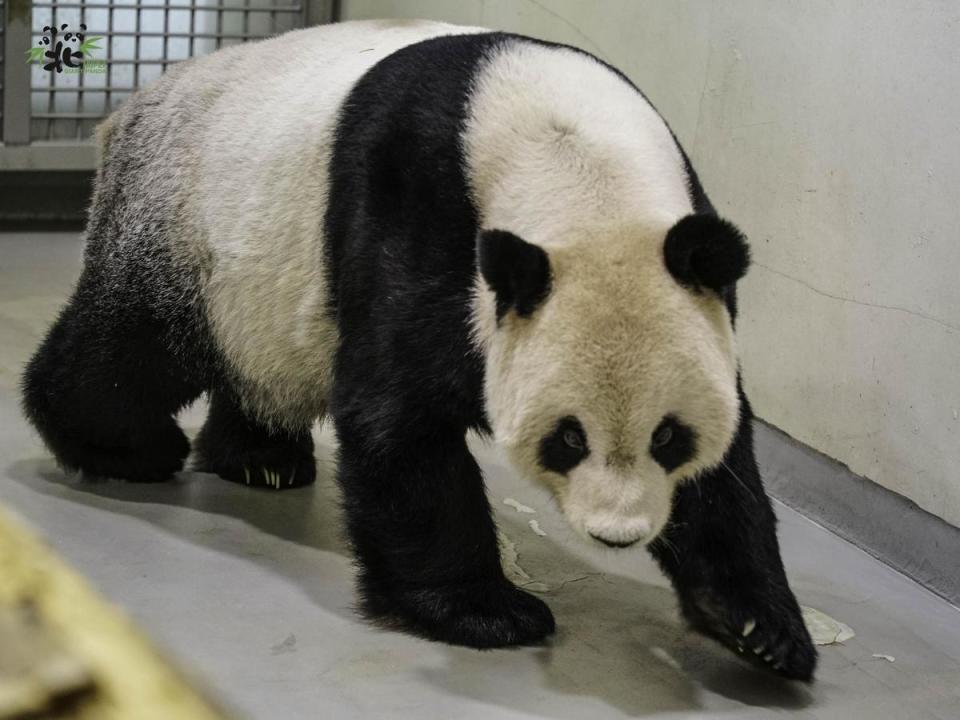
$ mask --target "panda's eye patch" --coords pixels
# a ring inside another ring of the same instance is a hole
[[[582,425],[576,417],[566,416],[558,421],[554,429],[543,438],[540,444],[540,462],[545,469],[562,474],[567,473],[579,464],[589,453],[586,435]]]
[[[693,458],[696,445],[696,434],[691,428],[680,421],[673,415],[666,415],[651,435],[649,453],[669,473]]]

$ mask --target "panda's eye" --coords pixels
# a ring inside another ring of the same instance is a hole
[[[561,474],[565,474],[577,466],[590,452],[587,442],[587,437],[582,425],[575,416],[567,416],[560,419],[547,435],[541,440],[539,449],[540,463],[545,469]]]
[[[671,425],[667,424],[661,424],[653,434],[651,442],[651,447],[655,449],[665,447],[673,438],[673,429]]]
[[[572,449],[583,451],[584,445],[584,439],[580,431],[571,428],[564,431],[563,436],[563,440],[566,445]]]
[[[649,451],[654,460],[664,468],[667,472],[671,472],[693,458],[696,448],[696,435],[693,429],[683,423],[673,415],[666,415],[651,435]]]

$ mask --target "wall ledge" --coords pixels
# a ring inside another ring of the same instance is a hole
[[[845,465],[814,450],[766,422],[757,420],[754,428],[757,457],[767,490],[774,497],[820,524],[955,605],[960,607],[960,529],[924,510],[910,500],[850,471]]]

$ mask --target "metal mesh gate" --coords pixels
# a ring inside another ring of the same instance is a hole
[[[91,51],[103,58],[103,72],[68,74],[46,71],[39,62],[31,66],[31,141],[87,137],[96,122],[120,103],[136,88],[157,78],[169,64],[195,55],[208,53],[220,47],[274,34],[303,25],[303,6],[286,0],[147,0],[81,1],[63,4],[34,0],[32,35],[40,36],[44,26],[87,27],[86,37],[100,36],[101,52]]]
[[[226,46],[271,35],[327,19],[334,3],[314,0],[63,0],[0,0],[6,27],[0,25],[0,72],[6,81],[0,88],[3,137],[9,159],[11,147],[28,145],[39,150],[52,143],[62,150],[72,145],[85,145],[96,123],[138,88],[157,78],[170,64]],[[27,165],[54,167],[57,162],[32,163],[27,156]],[[63,64],[58,58],[63,46]],[[48,67],[55,62],[61,70]],[[83,59],[72,63],[71,57]],[[10,164],[0,162],[0,169]]]

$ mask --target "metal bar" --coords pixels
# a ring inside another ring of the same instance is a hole
[[[49,91],[55,86],[55,72],[52,71],[48,73],[49,79],[49,86],[47,100],[48,109],[52,114],[55,109],[55,97],[53,93]],[[48,119],[45,124],[46,130],[46,139],[51,140],[55,138],[53,136],[55,127],[53,119]],[[51,25],[59,30],[59,25],[57,17],[58,8],[54,7],[52,9]]]
[[[153,59],[117,58],[107,58],[100,62],[102,62],[108,66],[108,73],[110,66],[115,65],[140,64],[148,64],[163,65],[164,63],[173,64],[181,61],[177,60],[165,60],[161,58]]]
[[[108,13],[108,34],[106,38],[106,47],[107,49],[105,62],[106,64],[106,73],[105,82],[107,87],[112,87],[113,51],[113,46],[112,37],[114,18],[114,5],[110,3]],[[111,91],[108,90],[104,100],[105,113],[108,114],[112,111],[112,102]]]
[[[170,34],[169,33],[169,7],[164,6],[163,11],[163,35],[161,56],[166,60],[169,55],[168,51]],[[165,72],[167,68],[167,64],[165,61],[162,66],[162,71]]]
[[[0,145],[0,171],[25,170],[90,170],[95,167],[96,157],[94,146],[91,142],[77,142],[72,140],[68,142],[50,143],[41,141],[28,145]]]
[[[31,92],[83,92],[87,94],[101,92],[132,92],[139,89],[133,86],[105,86],[87,86],[81,90],[77,87],[65,86],[57,86],[50,88],[43,86],[31,86]]]
[[[5,18],[4,58],[3,67],[3,90],[5,97],[3,117],[3,142],[8,145],[23,145],[30,143],[30,114],[31,106],[30,89],[31,65],[24,62],[24,57],[31,47],[31,9],[30,0],[7,0],[4,6]]]
[[[133,57],[140,57],[140,43],[141,35],[140,31],[141,27],[141,9],[142,3],[138,2],[137,4],[135,18],[134,48]],[[134,65],[133,70],[133,86],[139,86],[139,65]]]
[[[265,35],[254,33],[236,33],[232,34],[219,32],[207,33],[173,32],[168,33],[147,31],[139,33],[135,31],[113,31],[104,33],[104,36],[121,37],[155,37],[162,38],[165,36],[171,38],[175,38],[179,37],[184,38],[203,38],[216,39],[216,38],[245,40],[250,39],[261,39]],[[143,6],[142,10],[152,10],[153,6]]]
[[[195,39],[193,33],[195,32],[196,24],[195,25],[196,17],[196,7],[191,6],[190,11],[190,24],[188,46],[188,57],[193,57],[194,53],[194,47]]]
[[[84,108],[84,96],[83,94],[85,82],[85,74],[81,72],[78,79],[77,108],[78,112],[83,112]],[[83,122],[79,118],[75,122],[75,135],[77,140],[82,139]],[[85,25],[85,7],[80,7],[80,24]],[[76,29],[80,32],[80,27]]]
[[[220,7],[216,11],[216,41],[215,45],[216,49],[220,49],[222,46],[222,33],[223,11]]]
[[[45,119],[49,120],[70,119],[78,120],[79,119],[99,119],[103,117],[103,113],[95,112],[86,113],[84,112],[68,112],[53,111],[44,113],[33,113],[32,117],[35,119]]]
[[[237,7],[225,4],[203,4],[195,3],[173,4],[143,5],[144,10],[198,10],[203,11],[226,10],[237,10]],[[88,3],[64,3],[34,2],[33,7],[38,8],[55,8],[65,9],[86,7],[88,9],[133,9],[131,6],[92,2]],[[254,6],[250,8],[251,12],[299,13],[307,6],[299,4],[266,6]]]
[[[0,67],[3,63],[3,51],[2,47],[3,43],[3,27],[5,23],[5,14],[4,1],[0,0]],[[1,66],[0,68],[0,142],[2,142],[3,133],[2,120],[2,114],[4,102],[3,91],[3,71]]]
[[[302,14],[303,26],[310,26],[332,22],[335,17],[339,14],[339,3],[335,0],[307,0],[304,4],[304,11]]]

